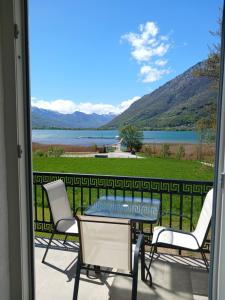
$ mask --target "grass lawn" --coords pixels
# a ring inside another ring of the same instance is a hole
[[[213,180],[213,168],[202,165],[197,161],[156,158],[154,157],[150,158],[136,159],[112,158],[68,158],[60,157],[56,158],[52,157],[33,157],[33,171],[40,171],[53,172],[74,173],[96,174],[113,175],[137,176],[159,178],[167,178],[189,180]]]
[[[67,158],[39,157],[35,156],[33,159],[33,170],[38,171],[72,173],[100,174],[111,175],[116,175],[139,176],[157,178],[168,178],[188,180],[213,180],[213,168],[205,166],[196,161],[157,158],[153,157],[140,159],[100,158]],[[41,208],[41,190],[38,188],[37,197],[37,201],[38,205],[36,209],[36,214],[37,220],[43,220],[43,213],[45,216],[44,220],[49,220],[49,211],[47,207],[47,203],[45,200],[45,207]],[[196,224],[200,210],[200,201],[195,203],[193,214],[193,220]],[[179,213],[179,197],[174,196],[172,211]],[[164,195],[163,207],[164,211],[169,209],[168,195]],[[190,211],[189,201],[184,201],[183,212],[188,215]],[[88,191],[84,189],[84,205],[87,205]],[[178,227],[179,218],[173,217],[173,226]],[[165,226],[168,226],[170,218],[164,217],[163,222]],[[78,201],[81,197],[80,194],[81,192],[79,188],[76,191],[76,198]],[[71,202],[72,197],[72,191],[68,189],[68,195]],[[189,231],[189,225],[184,222],[183,227]],[[97,195],[92,194],[92,199],[96,198]],[[45,232],[40,235],[49,236]],[[96,193],[95,189],[92,193]]]

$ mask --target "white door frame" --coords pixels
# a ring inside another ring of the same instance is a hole
[[[7,194],[9,217],[8,216],[9,243],[10,299],[35,299],[34,277],[33,234],[32,203],[32,179],[31,156],[31,148],[30,107],[28,51],[27,0],[0,0],[0,22],[2,27],[1,38],[3,43],[2,54],[4,58],[2,65],[4,82],[5,126],[6,168],[7,166]],[[225,17],[223,19],[221,62],[221,74],[219,100],[218,108],[217,151],[215,167],[215,180],[214,207],[212,227],[212,267],[210,271],[210,279],[209,298],[212,300],[224,300],[225,296],[225,284],[224,284],[225,272],[225,176],[221,175],[225,170],[225,102],[224,53]]]
[[[2,79],[3,89],[5,148],[7,205],[8,209],[8,248],[10,299],[35,299],[34,281],[33,228],[32,208],[33,204],[32,197],[32,178],[31,155],[30,101],[29,84],[28,49],[27,0],[0,0],[0,29],[2,64]]]
[[[225,276],[225,207],[224,203],[225,199],[225,128],[225,76],[224,78],[225,70],[225,61],[224,57],[225,43],[225,10],[223,7],[222,33],[221,38],[221,51],[220,82],[217,113],[217,129],[216,152],[214,186],[213,214],[212,221],[211,266],[209,280],[209,300],[225,300],[225,286],[224,282]]]

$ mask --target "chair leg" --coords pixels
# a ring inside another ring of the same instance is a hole
[[[44,263],[47,253],[49,249],[51,243],[54,235],[56,233],[53,232],[49,240],[49,242],[47,246],[46,250],[42,259],[42,263]]]
[[[134,256],[134,261],[133,274],[132,289],[132,298],[130,299],[134,300],[137,300],[137,292],[138,276],[138,255],[136,256]]]
[[[141,247],[141,280],[144,281],[145,281],[145,249],[144,242]]]
[[[205,254],[203,250],[201,248],[201,252],[202,258],[206,267],[207,272],[209,272],[209,264]]]
[[[150,279],[150,286],[152,286],[152,277],[150,272],[150,268],[154,257],[154,253],[155,253],[157,248],[153,245],[152,244],[150,251],[150,259],[149,266],[147,267],[146,282],[148,278],[149,275]]]
[[[66,234],[65,237],[63,244],[65,244],[68,236],[68,234]]]
[[[78,255],[76,270],[76,276],[74,285],[73,300],[77,300],[78,298],[78,292],[79,286],[80,276],[81,266],[80,255]]]
[[[132,298],[130,299],[134,300],[137,300],[137,278],[138,274],[137,274],[133,277],[132,288]]]

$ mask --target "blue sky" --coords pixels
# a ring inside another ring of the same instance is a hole
[[[209,52],[209,47],[216,40],[210,35],[209,30],[216,30],[219,7],[222,7],[223,1],[219,0],[112,0],[47,0],[43,1],[29,0],[29,12],[31,87],[32,105],[37,107],[55,110],[64,113],[71,113],[77,110],[89,113],[119,113],[126,109],[133,101],[157,88],[198,62],[206,58]]]

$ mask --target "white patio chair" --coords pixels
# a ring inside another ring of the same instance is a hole
[[[47,247],[43,257],[42,262],[44,262],[51,243],[53,238],[55,234],[65,234],[64,244],[68,235],[78,236],[78,228],[77,221],[73,215],[70,206],[64,182],[60,179],[43,185],[43,189],[46,191],[48,203],[49,205],[51,217],[53,221],[53,231],[51,236]]]
[[[137,300],[138,261],[139,250],[141,252],[141,280],[145,280],[144,244],[144,236],[140,234],[132,252],[132,231],[131,221],[127,219],[85,216],[80,216],[78,220],[80,239],[80,249],[77,262],[75,283],[74,288],[73,300],[77,300],[79,287],[80,273],[81,269],[92,270],[97,270],[91,266],[105,267],[104,270],[100,269],[99,272],[128,276],[133,278],[132,287],[132,300]],[[115,272],[110,269],[119,269],[127,272]]]
[[[209,231],[212,213],[213,193],[213,188],[207,194],[205,199],[203,205],[195,230],[191,232],[187,232],[170,228],[160,227],[155,227],[153,233],[152,244],[150,252],[150,256],[149,271],[155,253],[156,251],[156,247],[162,247],[183,250],[200,251],[201,254],[206,267],[207,271],[209,270],[209,264],[204,251],[203,247]]]

